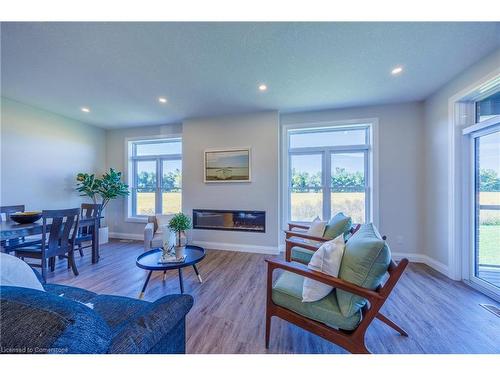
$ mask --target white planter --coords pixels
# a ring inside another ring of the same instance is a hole
[[[99,244],[103,244],[108,243],[109,239],[109,231],[108,227],[100,227],[99,230]]]

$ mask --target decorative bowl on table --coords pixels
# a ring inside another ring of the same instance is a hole
[[[19,212],[13,213],[9,215],[12,220],[20,224],[28,224],[33,223],[40,219],[42,217],[42,213],[39,211],[28,211],[24,212]]]

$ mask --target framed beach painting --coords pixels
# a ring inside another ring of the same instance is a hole
[[[204,183],[217,182],[251,182],[251,153],[250,148],[239,148],[237,149],[206,150],[204,154]]]

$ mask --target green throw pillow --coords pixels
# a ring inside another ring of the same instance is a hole
[[[363,225],[349,240],[346,244],[338,277],[343,280],[347,281],[362,287],[374,290],[381,284],[383,277],[387,271],[391,260],[391,253],[389,248],[372,223]],[[342,314],[346,317],[350,317],[359,311],[368,301],[364,298],[337,288],[336,291],[338,303]]]
[[[325,228],[325,231],[323,235],[324,238],[332,239],[337,238],[340,234],[344,233],[344,238],[348,234],[350,229],[352,225],[352,221],[350,217],[346,216],[342,213],[338,213],[330,219]]]

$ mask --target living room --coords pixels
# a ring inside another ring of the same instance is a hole
[[[1,325],[1,353],[106,354],[496,354],[500,352],[500,23],[495,20],[467,22],[88,22],[20,22],[18,18],[1,21]]]

